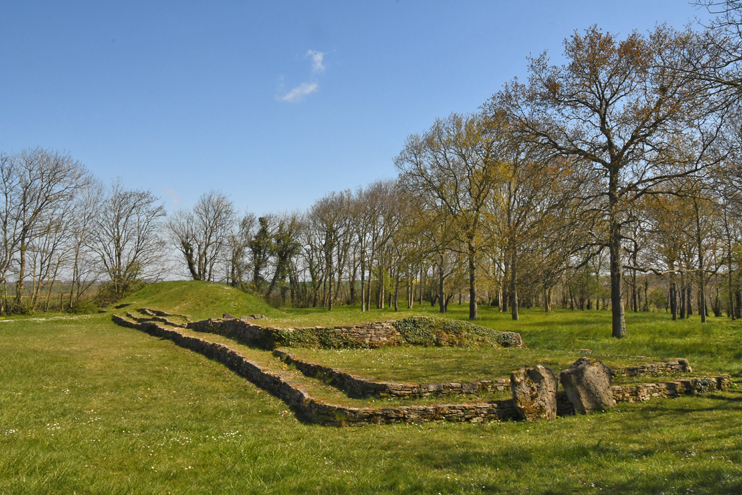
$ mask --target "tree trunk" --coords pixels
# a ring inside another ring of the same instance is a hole
[[[632,269],[632,300],[633,312],[637,313],[639,310],[638,292],[637,281],[637,276],[636,269]],[[634,263],[636,266],[636,256],[634,256]]]
[[[678,315],[678,311],[677,288],[676,275],[673,271],[670,274],[670,303],[669,303],[672,314],[672,320],[676,322]],[[670,269],[674,270],[673,264],[670,264]]]
[[[731,258],[732,260],[731,251],[731,246],[729,246],[728,256],[729,256],[728,270],[729,270],[728,274],[729,298],[729,315],[733,322],[736,318],[734,299],[732,269],[732,265]]]
[[[476,253],[472,238],[470,237],[468,245],[469,290],[470,297],[469,308],[469,320],[478,320],[478,314],[476,286],[475,257]]]
[[[447,304],[446,304],[444,292],[444,271],[441,265],[439,265],[439,295],[440,313],[445,313]]]
[[[399,311],[398,302],[399,288],[400,280],[399,271],[397,268],[395,275],[395,287],[393,301],[394,307],[394,311],[397,312]]]
[[[422,307],[423,301],[423,297],[425,285],[425,277],[427,270],[425,266],[421,265],[420,272],[420,280],[419,303]]]
[[[693,313],[692,306],[692,286],[690,280],[686,287],[687,298],[686,305],[686,317],[690,317]]]
[[[361,269],[360,267],[361,273],[361,311],[364,312],[366,311],[365,305],[366,305],[365,282],[365,262],[363,258],[361,260]]]
[[[513,242],[511,245],[511,269],[510,286],[511,312],[511,316],[512,320],[519,320],[519,313],[517,289],[517,249]]]
[[[696,238],[698,253],[699,281],[699,312],[701,316],[701,322],[705,324],[707,314],[705,288],[704,257],[701,228],[700,223],[700,212],[697,199],[694,199],[696,228]]]
[[[15,301],[16,305],[19,310],[22,308],[22,297],[24,289],[24,283],[26,263],[26,251],[27,247],[25,242],[22,238],[19,248],[19,258],[18,279],[16,283],[16,288]]]
[[[616,338],[623,338],[626,333],[623,301],[622,294],[622,273],[621,250],[621,230],[620,220],[618,217],[618,167],[613,167],[610,172],[609,189],[610,223],[609,243],[610,259],[611,293],[612,327],[612,336]]]

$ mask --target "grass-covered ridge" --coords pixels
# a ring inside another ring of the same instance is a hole
[[[149,285],[124,299],[115,305],[129,304],[131,308],[144,307],[158,309],[172,313],[189,315],[191,319],[196,320],[217,317],[221,317],[223,313],[229,313],[238,317],[243,315],[258,314],[269,316],[284,316],[282,312],[270,307],[267,303],[260,298],[227,285],[201,281],[169,281]]]

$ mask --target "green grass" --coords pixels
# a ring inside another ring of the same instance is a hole
[[[739,388],[702,396],[619,405],[604,415],[564,417],[553,422],[466,424],[438,422],[415,425],[393,425],[334,428],[302,423],[280,402],[219,364],[167,341],[112,324],[108,314],[86,317],[40,320],[23,319],[0,322],[0,494],[95,493],[167,494],[248,493],[442,493],[734,494],[742,492],[742,396]],[[665,314],[627,315],[629,336],[619,342],[610,338],[610,320],[605,312],[557,312],[548,316],[536,310],[525,311],[520,322],[510,322],[505,315],[482,307],[482,323],[490,328],[519,331],[534,357],[568,354],[587,347],[603,360],[631,360],[639,354],[653,358],[688,357],[694,368],[740,375],[742,324],[712,318],[706,327],[694,320],[671,323]],[[343,308],[336,312],[306,311],[298,317],[353,322],[356,310]],[[465,317],[466,308],[452,307],[448,317]],[[371,312],[361,318],[377,319],[386,312]],[[488,361],[498,359],[493,350],[483,354]],[[428,349],[445,357],[450,349]],[[260,311],[245,304],[246,314]],[[288,309],[284,319],[297,317]]]
[[[324,350],[293,348],[284,349],[296,356],[311,362],[320,363],[345,372],[377,380],[413,383],[468,382],[489,379],[509,379],[511,371],[521,367],[542,364],[558,374],[584,355],[577,352],[536,349],[478,347],[470,348],[460,348],[442,347],[438,348],[405,346],[401,347],[389,347],[372,350],[362,349]],[[614,377],[613,384],[640,383],[677,380],[691,376],[712,375],[714,370],[700,371],[694,370],[693,374],[667,373],[637,377]],[[613,369],[650,363],[655,360],[625,357],[601,356],[600,360]]]
[[[122,314],[133,309],[142,307],[158,309],[172,313],[189,315],[193,321],[208,318],[221,318],[223,313],[228,313],[238,317],[253,314],[262,314],[268,316],[284,316],[283,312],[274,309],[257,297],[243,292],[227,285],[196,281],[171,281],[150,285],[128,297],[115,305],[127,304],[131,306],[114,311]]]

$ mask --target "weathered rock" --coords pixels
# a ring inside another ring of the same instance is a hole
[[[267,317],[263,315],[259,314],[254,314],[247,316],[243,316],[242,319],[256,320],[267,319]]]
[[[561,372],[560,379],[568,398],[573,405],[576,413],[581,414],[590,414],[596,411],[607,410],[615,404],[611,388],[612,373],[610,369],[601,362],[593,358],[582,357],[566,370]]]
[[[236,319],[236,317],[228,313],[223,313],[222,319]]]
[[[557,417],[557,389],[558,383],[557,378],[553,371],[541,365],[531,367],[524,367],[511,373],[511,388],[515,409],[522,418],[529,421],[534,421],[539,419],[552,420]]]

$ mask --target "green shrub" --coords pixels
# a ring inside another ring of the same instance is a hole
[[[65,310],[67,313],[74,314],[91,314],[99,312],[99,307],[93,300],[87,299],[85,300],[81,300],[76,302],[70,307]]]
[[[396,321],[392,323],[407,343],[412,345],[431,346],[466,346],[487,345],[509,347],[521,346],[522,342],[519,334],[514,332],[501,332],[482,327],[468,322],[438,318],[415,316]]]
[[[261,341],[256,345],[266,349],[274,349],[281,346],[290,347],[303,347],[329,349],[359,348],[370,347],[366,342],[359,342],[349,336],[341,334],[330,328],[299,328],[291,330],[263,327]]]

